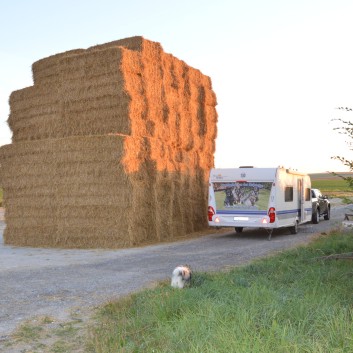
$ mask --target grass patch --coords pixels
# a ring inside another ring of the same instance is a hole
[[[346,191],[347,189],[347,183],[343,180],[312,180],[313,187],[316,188],[326,189],[335,190]]]
[[[348,183],[344,180],[334,175],[327,173],[323,174],[310,174],[311,180],[312,188],[320,189],[323,194],[331,198],[340,198],[346,203],[352,203],[353,193],[353,189],[349,188]],[[347,176],[351,175],[351,173],[338,173]]]
[[[11,352],[26,352],[59,353],[72,353],[85,352],[84,348],[86,336],[85,334],[86,328],[81,319],[72,317],[72,321],[61,323],[57,322],[52,318],[46,316],[44,317],[37,317],[27,321],[19,326],[19,328],[11,335],[11,339],[4,341],[4,346]]]
[[[22,341],[34,341],[38,339],[43,329],[40,325],[34,325],[30,323],[26,323],[22,324],[14,335],[13,337],[15,340]]]
[[[349,188],[346,181],[342,179],[336,179],[332,180],[326,179],[328,180],[323,179],[321,180],[312,180],[312,186],[313,188],[317,188],[321,190],[332,191],[341,191],[339,192],[349,191],[353,192],[353,190]]]
[[[353,301],[352,262],[348,260],[318,260],[323,255],[353,251],[353,237],[349,234],[333,234],[321,238],[306,247],[302,247],[223,273],[212,274],[202,273],[195,273],[190,289],[178,290],[170,288],[169,283],[162,283],[158,288],[141,292],[117,302],[110,303],[101,309],[97,318],[98,324],[92,327],[87,352],[232,352],[243,353],[254,352],[353,352]]]

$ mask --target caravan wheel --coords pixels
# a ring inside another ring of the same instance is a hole
[[[236,234],[237,233],[241,233],[243,231],[243,227],[235,227]]]
[[[290,227],[289,228],[291,234],[297,234],[298,232],[298,221],[296,221],[294,226]]]

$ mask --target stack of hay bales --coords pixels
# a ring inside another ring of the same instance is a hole
[[[32,65],[34,85],[14,92],[10,95],[10,114],[8,122],[13,133],[12,144],[0,147],[0,184],[3,188],[6,224],[4,235],[5,244],[35,246],[92,248],[96,247],[119,248],[175,239],[207,228],[207,205],[208,173],[214,162],[217,115],[216,110],[216,97],[212,89],[210,78],[171,55],[164,52],[160,44],[140,37],[132,37],[82,50],[75,50],[55,55],[38,61]]]

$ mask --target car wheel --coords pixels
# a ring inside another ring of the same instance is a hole
[[[312,218],[312,223],[317,224],[319,223],[319,217],[320,215],[318,207],[316,210],[317,211],[313,213]]]
[[[298,232],[298,221],[296,221],[294,226],[290,227],[289,228],[290,233],[293,234],[297,234]]]
[[[243,231],[243,227],[235,227],[236,234],[237,233],[241,233]]]
[[[330,207],[328,207],[327,212],[324,217],[325,220],[329,220],[330,218]]]

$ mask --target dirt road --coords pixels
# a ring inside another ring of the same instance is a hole
[[[222,234],[212,234],[185,241],[145,247],[110,251],[106,250],[75,250],[24,248],[5,246],[2,240],[2,235],[5,225],[0,213],[0,343],[8,338],[12,331],[22,322],[36,316],[46,316],[65,321],[75,311],[88,313],[91,309],[107,301],[147,287],[158,281],[169,279],[173,269],[177,264],[188,263],[197,272],[218,270],[228,266],[235,266],[275,252],[308,242],[315,234],[329,231],[340,227],[347,206],[337,204],[333,207],[330,221],[321,220],[318,225],[308,224],[299,226],[299,234],[293,235],[286,230],[278,230],[273,233],[272,240],[268,242],[266,232],[261,230],[246,230],[240,235],[231,230]]]

